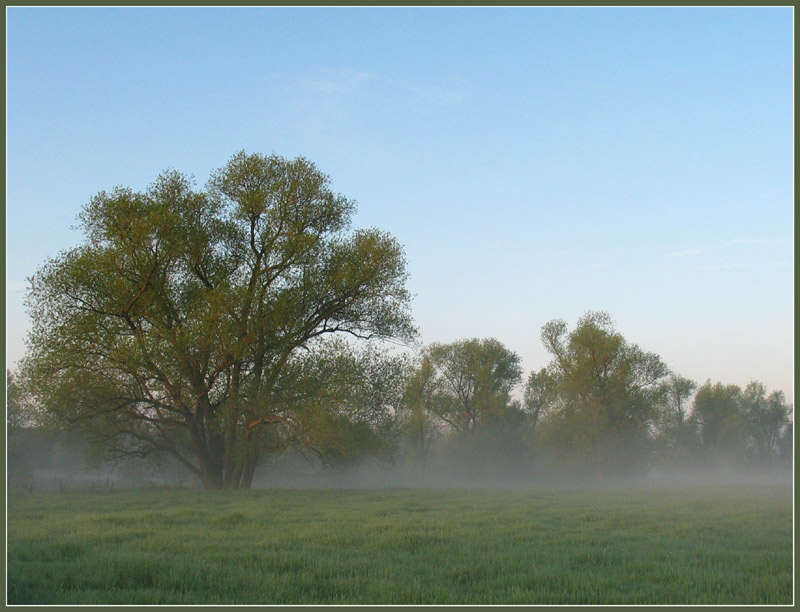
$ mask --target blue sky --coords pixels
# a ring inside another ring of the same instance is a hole
[[[561,317],[571,325],[587,310],[608,310],[627,339],[659,354],[672,369],[695,380],[745,385],[752,378],[793,395],[793,8],[525,8],[7,8],[7,360],[12,367],[24,352],[23,338],[28,325],[22,304],[26,281],[47,258],[78,243],[79,233],[69,230],[82,206],[96,193],[120,184],[143,190],[163,169],[174,168],[195,176],[199,187],[238,150],[307,157],[331,177],[333,188],[359,203],[354,225],[388,230],[406,247],[415,319],[424,342],[495,336],[522,357],[525,371],[544,367],[549,360],[538,337],[543,323]]]

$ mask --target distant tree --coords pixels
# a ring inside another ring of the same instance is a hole
[[[523,395],[524,408],[530,416],[530,427],[535,430],[537,424],[547,411],[553,408],[559,400],[558,374],[546,368],[542,368],[539,372],[531,372],[525,384]]]
[[[698,426],[704,451],[708,460],[728,462],[735,460],[743,461],[748,433],[748,427],[742,407],[742,391],[737,385],[724,385],[718,382],[713,385],[709,380],[697,390],[694,400],[691,419]]]
[[[431,361],[429,356],[425,355],[421,358],[417,367],[406,381],[404,400],[405,433],[410,449],[412,458],[424,464],[432,444],[441,434],[441,428],[435,416],[435,409],[441,389],[441,382]]]
[[[462,340],[448,344],[433,344],[426,351],[423,363],[429,363],[436,381],[431,383],[436,387],[435,400],[430,403],[431,412],[458,433],[473,435],[482,427],[486,427],[503,419],[510,404],[510,394],[521,378],[520,358],[497,340],[491,338]]]
[[[645,468],[650,450],[650,433],[665,394],[664,383],[668,370],[657,354],[645,352],[634,344],[630,344],[615,330],[611,317],[605,312],[589,312],[578,320],[576,328],[570,332],[562,319],[549,322],[542,327],[542,342],[553,357],[544,387],[554,389],[544,396],[552,409],[547,412],[544,424],[543,439],[562,464],[591,469],[597,474]]]
[[[31,417],[29,404],[24,390],[18,382],[14,374],[9,370],[7,370],[6,403],[7,436],[11,436],[30,423]]]
[[[751,381],[745,388],[741,398],[744,418],[748,425],[750,443],[755,459],[760,463],[768,463],[775,459],[778,453],[778,443],[785,426],[789,424],[789,418],[790,410],[786,403],[784,394],[780,391],[775,391],[768,395],[764,384],[757,381]]]
[[[794,458],[793,447],[793,423],[789,422],[783,430],[777,444],[778,450],[778,460],[780,465],[792,467]],[[789,406],[790,413],[793,407]]]
[[[698,385],[694,381],[679,375],[671,372],[665,384],[667,407],[671,414],[677,427],[682,428],[685,423],[688,410],[688,402]]]
[[[687,418],[691,407],[689,401],[697,386],[695,382],[672,372],[664,383],[664,401],[660,415],[655,424],[656,462],[662,467],[676,467],[680,465],[684,467],[696,460],[699,446],[698,435],[696,423]]]
[[[559,404],[562,400],[559,388],[559,375],[551,368],[543,368],[537,372],[531,372],[524,386],[522,406],[526,416],[525,423],[525,435],[528,449],[533,455],[534,462],[541,458],[542,452],[542,439],[541,430],[538,426],[542,420],[563,406]]]
[[[322,430],[339,417],[320,402],[288,416],[286,405],[292,375],[308,366],[302,354],[322,337],[345,333],[358,338],[411,338],[414,332],[409,316],[404,252],[393,238],[377,230],[347,231],[355,204],[330,190],[329,179],[305,158],[290,159],[241,152],[213,175],[205,191],[196,191],[188,179],[174,170],[163,173],[143,194],[123,187],[96,195],[80,214],[84,243],[49,260],[32,279],[28,302],[33,325],[22,370],[45,413],[59,422],[77,426],[112,445],[119,453],[169,452],[201,480],[208,489],[245,487],[259,457],[284,443],[287,437],[309,435],[312,425]]]

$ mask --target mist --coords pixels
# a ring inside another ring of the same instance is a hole
[[[497,453],[474,464],[466,464],[453,457],[442,454],[430,458],[424,464],[407,458],[393,463],[385,463],[366,458],[347,466],[327,466],[298,454],[283,456],[261,467],[253,482],[253,488],[318,488],[363,489],[398,488],[467,489],[550,488],[588,489],[630,487],[672,487],[689,488],[709,486],[764,485],[793,486],[793,466],[771,468],[752,466],[698,465],[667,469],[652,468],[624,474],[596,474],[589,471],[568,471],[545,465],[526,465],[519,463],[513,455],[505,456]]]
[[[626,473],[605,473],[589,469],[566,469],[542,458],[534,462],[515,451],[505,452],[496,449],[471,458],[466,453],[438,447],[422,460],[413,456],[410,449],[403,447],[392,461],[383,461],[369,456],[335,464],[323,462],[313,453],[290,451],[275,454],[259,464],[251,489],[477,489],[545,488],[550,489],[688,488],[716,486],[746,486],[751,485],[791,487],[794,481],[793,464],[766,466],[702,462],[674,467],[650,467],[631,470]],[[11,491],[108,492],[141,489],[203,489],[201,481],[183,465],[166,455],[108,461],[94,457],[84,440],[64,434],[49,436],[31,430],[27,435],[25,452],[20,453],[11,446],[7,468],[7,484]]]

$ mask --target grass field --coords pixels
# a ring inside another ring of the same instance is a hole
[[[7,536],[8,604],[731,604],[790,604],[793,598],[792,488],[748,486],[686,489],[548,490],[265,490],[233,493],[165,490],[86,494],[13,494],[8,501]]]

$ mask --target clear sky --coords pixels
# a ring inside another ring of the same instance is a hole
[[[494,336],[520,355],[526,371],[542,368],[550,361],[539,339],[542,324],[563,317],[571,327],[586,310],[608,310],[627,339],[659,354],[672,369],[695,380],[743,385],[755,378],[792,399],[794,350],[793,259],[793,8],[530,8],[7,8],[7,359],[11,368],[22,355],[28,322],[23,305],[26,281],[48,257],[77,244],[76,215],[95,193],[121,185],[142,189],[169,167],[194,175],[199,187],[238,150],[307,157],[331,177],[333,189],[358,202],[355,225],[389,231],[406,247],[415,320],[424,343]]]

